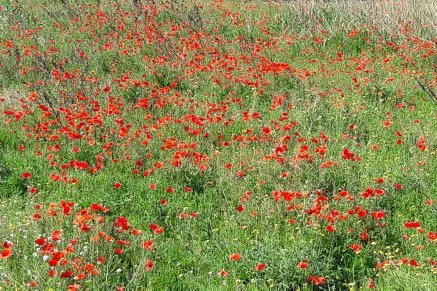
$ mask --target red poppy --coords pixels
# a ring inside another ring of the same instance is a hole
[[[327,225],[326,228],[327,231],[331,233],[335,232],[336,229],[334,225]]]
[[[298,267],[302,269],[307,269],[309,265],[307,261],[308,260],[304,260],[300,262],[297,264],[297,268]]]
[[[53,269],[50,269],[48,272],[48,276],[52,278],[56,276],[57,275],[57,271]]]
[[[217,275],[220,277],[226,277],[230,274],[228,272],[223,269],[220,271],[219,271]]]
[[[240,171],[236,173],[236,176],[241,179],[242,178],[244,178],[246,174],[244,171]]]
[[[404,225],[406,228],[417,228],[421,227],[421,223],[417,221],[408,221],[410,222],[405,222]]]
[[[424,136],[420,136],[417,142],[417,146],[419,150],[424,151],[428,148],[427,147],[425,144],[425,138]]]
[[[433,231],[429,231],[428,235],[427,236],[430,240],[434,242],[437,241],[437,233]]]
[[[13,242],[9,241],[4,241],[2,245],[4,247],[2,248],[9,249],[13,248],[14,244]]]
[[[229,259],[233,261],[237,261],[241,260],[242,256],[242,255],[238,253],[234,253],[230,255],[229,258]]]
[[[357,215],[361,218],[362,218],[366,217],[367,213],[367,211],[363,209],[362,209],[358,211],[357,210]]]
[[[28,179],[32,177],[32,174],[28,172],[23,173],[21,176],[23,179]]]
[[[147,250],[149,251],[153,250],[154,246],[154,241],[152,240],[147,240],[149,241],[145,241],[142,243],[142,247]]]
[[[263,131],[264,134],[270,134],[271,132],[270,128],[268,127],[263,127],[262,131]]]
[[[0,254],[0,259],[6,259],[10,257],[10,255],[11,257],[13,253],[12,249],[4,249]]]
[[[156,224],[149,224],[149,228],[152,232],[153,231],[154,234],[161,234],[165,229],[162,227],[160,227]]]
[[[130,233],[133,235],[139,235],[143,234],[143,231],[138,229],[132,229]]]
[[[72,277],[73,273],[72,271],[68,270],[60,274],[60,278],[68,278]]]
[[[360,33],[359,32],[357,29],[355,29],[353,30],[348,33],[348,37],[351,38],[353,38]]]
[[[97,264],[101,264],[105,262],[107,260],[103,257],[99,257],[97,260]]]
[[[371,213],[372,217],[375,219],[379,220],[384,218],[385,216],[385,212],[383,211],[375,211]]]
[[[239,212],[243,212],[245,208],[243,207],[245,206],[240,205],[236,207],[236,210]]]
[[[342,152],[342,158],[345,160],[356,161],[360,161],[361,159],[361,157],[356,156],[356,154],[352,152],[347,148],[344,148]]]
[[[260,263],[256,266],[255,266],[254,270],[257,271],[261,271],[265,269],[266,268],[266,264],[264,263]]]
[[[369,239],[369,234],[366,232],[362,232],[364,233],[360,233],[359,236],[361,240],[366,241]]]
[[[370,289],[372,289],[376,288],[376,285],[373,279],[371,278],[368,279],[368,283],[367,287]]]
[[[363,247],[357,244],[352,244],[350,247],[351,250],[358,254],[359,253],[361,252],[362,248]]]
[[[155,264],[156,263],[152,260],[151,259],[147,259],[145,263],[145,269],[146,271],[150,271],[154,268]]]
[[[61,232],[60,230],[57,230],[53,231],[53,232],[51,237],[53,241],[57,241],[61,239]]]
[[[44,237],[41,237],[35,240],[35,242],[36,244],[40,245],[44,245],[47,241]]]
[[[321,285],[324,284],[324,283],[326,279],[325,277],[313,276],[308,276],[306,279],[307,282],[317,285]]]

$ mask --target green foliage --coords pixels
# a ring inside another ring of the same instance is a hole
[[[358,14],[339,13],[345,3],[336,1],[286,3],[255,1],[222,1],[194,3],[183,1],[102,1],[73,1],[6,2],[0,15],[0,25],[5,34],[0,36],[0,92],[19,90],[14,99],[0,94],[0,238],[14,242],[13,254],[6,259],[8,244],[0,240],[0,288],[25,288],[34,280],[40,289],[60,289],[79,283],[83,289],[136,289],[341,290],[350,288],[365,289],[371,279],[382,289],[430,288],[436,280],[432,261],[437,255],[432,231],[437,232],[435,170],[437,166],[434,104],[414,79],[420,78],[435,87],[435,60],[432,43],[410,33],[397,23],[395,34]],[[84,270],[72,265],[78,257],[93,264],[101,273],[84,279],[48,277],[48,270],[74,270],[74,277]],[[43,235],[62,252],[75,237],[81,238],[74,251],[65,251],[66,262],[52,267],[47,261],[55,255],[35,242]],[[120,231],[114,222],[123,217],[129,219],[128,231]],[[71,214],[62,207],[68,200],[76,204]],[[55,230],[62,230],[62,240],[50,238]],[[110,209],[96,214],[96,203]],[[421,222],[419,227],[404,226],[406,222]],[[105,255],[106,262],[97,264],[98,256]],[[410,27],[423,34],[426,28]],[[142,244],[153,240],[153,248]],[[115,254],[118,247],[124,254]]]

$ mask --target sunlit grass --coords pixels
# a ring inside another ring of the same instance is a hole
[[[436,114],[435,25],[432,2],[352,1],[307,1],[273,2],[257,1],[149,2],[145,1],[87,2],[10,1],[1,5],[0,25],[5,33],[0,35],[0,191],[0,288],[105,289],[230,289],[324,289],[371,288],[392,289],[431,288],[435,284],[437,227],[436,212]]]

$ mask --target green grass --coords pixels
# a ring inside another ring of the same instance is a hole
[[[226,289],[334,290],[367,289],[372,281],[379,290],[431,289],[437,280],[434,262],[437,258],[432,231],[437,232],[436,201],[436,104],[414,79],[428,82],[433,93],[437,83],[432,28],[421,25],[431,10],[412,13],[411,6],[400,6],[399,20],[412,21],[409,33],[391,22],[369,17],[373,13],[398,13],[385,5],[371,11],[358,2],[355,10],[343,3],[277,3],[233,1],[197,3],[203,25],[193,24],[194,10],[146,6],[141,12],[128,0],[117,7],[103,0],[101,4],[75,1],[66,6],[61,3],[9,1],[0,12],[0,25],[6,32],[0,36],[0,184],[0,242],[11,241],[15,246],[0,246],[0,288],[26,288],[34,284],[43,289],[65,289],[79,284],[83,289]],[[116,223],[123,215],[129,221],[124,232]],[[417,220],[421,227],[410,229],[403,224]],[[141,244],[152,239],[154,247],[147,251]],[[91,208],[92,204],[104,205],[108,212]],[[53,267],[48,264],[55,256],[63,256]],[[51,238],[55,230],[61,230],[61,240]],[[297,267],[302,261],[309,261],[307,270]],[[34,241],[42,237],[48,241],[40,246]],[[240,260],[231,260],[231,254],[241,254]],[[352,251],[354,243],[362,247],[361,251]],[[255,270],[260,262],[267,266],[261,270]],[[379,210],[386,215],[382,218],[375,217]],[[66,202],[75,202],[70,212]],[[347,148],[354,156],[343,156]],[[368,241],[359,236],[368,233]],[[187,8],[196,4],[186,1]],[[143,232],[131,234],[134,228]]]

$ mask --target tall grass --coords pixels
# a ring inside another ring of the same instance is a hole
[[[382,33],[386,35],[396,35],[404,32],[408,32],[412,35],[427,40],[435,40],[437,37],[437,2],[434,0],[403,0],[399,1],[391,0],[330,0],[326,1],[310,0],[303,0],[299,1],[275,1],[271,4],[279,10],[287,9],[291,17],[300,22],[301,29],[305,29],[308,33],[315,29],[325,29],[331,31],[335,31],[342,30],[346,31],[351,30],[360,25],[375,26]]]
[[[219,289],[342,290],[353,288],[412,289],[416,284],[423,289],[436,284],[437,200],[437,168],[436,104],[433,98],[437,81],[435,54],[435,8],[430,1],[288,1],[113,1],[23,1],[5,1],[0,16],[0,122],[0,288],[109,289]]]

